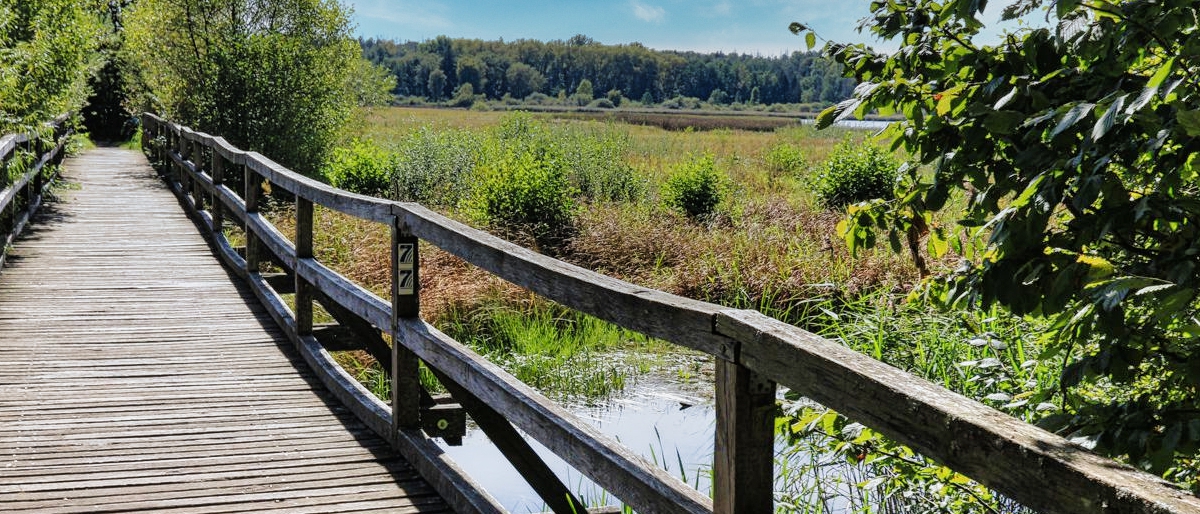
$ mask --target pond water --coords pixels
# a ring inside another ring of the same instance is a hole
[[[835,123],[834,126],[843,128],[865,130],[871,130],[878,131],[886,128],[892,121],[874,120],[866,120],[846,119]],[[810,124],[815,123],[815,120],[805,120],[804,124]]]
[[[712,489],[710,475],[715,429],[714,409],[711,394],[711,381],[707,381],[707,393],[701,384],[668,384],[661,380],[642,379],[627,387],[620,397],[599,406],[568,406],[572,412],[604,433],[706,494]],[[450,457],[511,512],[520,514],[545,512],[544,503],[477,427],[469,426],[462,447],[445,447]],[[576,492],[590,506],[621,504],[534,440],[527,438],[538,453],[568,487]]]

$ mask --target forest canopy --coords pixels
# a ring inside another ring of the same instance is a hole
[[[472,92],[497,100],[507,95],[520,100],[535,92],[554,97],[575,95],[586,79],[591,85],[592,97],[618,96],[644,103],[657,103],[676,97],[690,97],[722,103],[772,104],[777,103],[833,103],[849,97],[856,82],[842,76],[841,66],[815,52],[800,52],[774,57],[735,54],[657,51],[636,43],[625,45],[604,45],[579,34],[565,41],[520,40],[511,42],[441,37],[421,42],[400,42],[378,39],[361,40],[365,58],[390,70],[398,78],[393,92],[399,97],[420,97],[435,101],[453,97],[463,84],[470,84]]]

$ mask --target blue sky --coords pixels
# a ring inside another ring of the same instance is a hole
[[[584,34],[604,44],[623,44],[638,42],[655,49],[735,52],[772,56],[803,49],[803,40],[787,31],[791,21],[806,23],[824,37],[837,41],[878,43],[854,30],[859,19],[867,15],[869,2],[865,0],[560,0],[493,0],[487,1],[445,0],[341,0],[355,10],[354,18],[359,36],[421,41],[441,35],[489,40],[505,39],[565,40],[576,34]],[[996,19],[1002,5],[994,5],[985,17],[985,22]]]

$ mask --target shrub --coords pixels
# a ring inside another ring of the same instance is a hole
[[[393,188],[393,198],[402,201],[414,201],[429,205],[447,206],[456,205],[464,195],[473,172],[479,144],[478,138],[468,131],[453,131],[435,132],[422,128],[404,140],[396,152],[394,171],[391,177]]]
[[[396,156],[370,141],[355,139],[350,142],[348,147],[335,148],[323,170],[324,176],[333,186],[361,194],[376,196],[383,196],[389,191],[391,172]]]
[[[614,89],[610,89],[606,95],[607,99],[615,106],[613,107],[619,107],[625,100],[621,90]]]
[[[847,138],[836,146],[826,162],[821,166],[812,185],[813,191],[821,205],[830,208],[840,208],[850,204],[878,198],[885,198],[892,195],[899,167],[898,161],[887,151],[873,144],[853,141]]]
[[[547,95],[539,92],[535,92],[527,96],[525,99],[525,102],[537,105],[549,105],[554,103],[554,99]]]
[[[592,108],[611,109],[616,107],[612,101],[607,98],[602,98],[591,101],[586,107]]]
[[[470,108],[476,101],[476,97],[473,86],[469,83],[464,83],[458,87],[455,91],[453,98],[449,102],[450,106],[462,108]]]
[[[711,154],[682,162],[675,167],[663,187],[662,196],[667,206],[682,212],[691,218],[696,219],[711,216],[723,198],[725,189],[725,178],[717,171],[715,162]]]
[[[626,162],[631,142],[629,134],[609,126],[603,129],[587,130],[573,126],[554,129],[552,136],[570,167],[572,184],[583,198],[593,201],[630,201],[642,198],[646,190],[646,180]]]
[[[764,164],[768,170],[774,174],[781,174],[794,175],[806,168],[807,164],[802,151],[798,145],[791,143],[780,143],[770,148],[764,155],[763,160]]]
[[[519,238],[531,238],[535,249],[540,251],[555,248],[566,239],[572,230],[576,212],[575,191],[570,184],[564,160],[552,151],[531,151],[527,149],[509,148],[483,153],[489,156],[478,164],[470,194],[463,203],[463,211],[477,222]]]

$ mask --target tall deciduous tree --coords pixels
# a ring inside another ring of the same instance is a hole
[[[101,6],[96,3],[76,0],[0,0],[0,133],[6,133],[31,130],[61,114],[80,109],[87,97],[87,79],[100,64],[96,50],[98,42],[102,39]]]
[[[852,247],[872,246],[881,230],[898,246],[928,232],[929,249],[936,255],[952,248],[965,258],[960,269],[928,283],[927,294],[950,305],[1004,306],[1016,314],[1047,317],[1055,321],[1043,338],[1050,352],[1070,356],[1061,376],[1061,411],[1042,420],[1047,427],[1180,481],[1197,484],[1195,456],[1200,449],[1200,85],[1200,42],[1195,1],[1018,0],[1003,11],[1011,19],[1046,9],[1050,27],[1024,28],[993,46],[978,44],[979,13],[987,3],[974,0],[872,2],[873,14],[861,25],[875,35],[901,44],[895,53],[882,54],[862,45],[826,44],[824,50],[861,82],[854,97],[821,114],[819,125],[868,110],[905,115],[885,134],[914,158],[893,199],[851,207],[845,233]],[[957,227],[934,225],[931,213],[952,206],[963,206]],[[814,45],[817,36],[800,24],[791,27]]]
[[[391,84],[381,84],[368,69],[358,64],[362,50],[350,36],[349,12],[334,0],[138,0],[127,18],[125,31],[128,60],[138,68],[144,106],[264,154],[304,173],[316,172],[359,98],[372,97],[361,89],[389,89]]]
[[[508,68],[506,72],[506,80],[508,85],[508,89],[511,95],[516,98],[524,98],[541,89],[545,82],[544,76],[539,72],[527,64],[521,63],[513,63]]]

